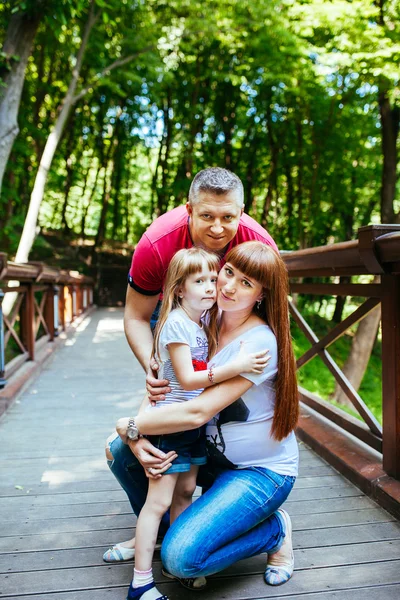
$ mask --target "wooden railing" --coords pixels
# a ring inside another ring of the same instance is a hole
[[[86,311],[93,303],[93,280],[76,272],[69,272],[49,267],[42,263],[32,263],[20,264],[8,262],[6,254],[0,253],[0,389],[6,385],[7,379],[12,375],[27,361],[35,361],[35,355],[46,343],[50,342],[82,313]],[[3,314],[2,305],[7,294],[13,294],[13,306],[7,316]],[[13,339],[13,347],[11,352],[11,341]]]
[[[357,240],[282,254],[288,268],[292,293],[305,294],[365,297],[366,301],[320,340],[292,302],[291,315],[312,345],[297,361],[298,369],[316,356],[320,357],[363,420],[354,418],[308,391],[300,387],[300,399],[307,405],[382,454],[384,471],[393,478],[400,480],[400,225],[376,225],[360,228]],[[352,326],[367,316],[380,302],[382,310],[381,324],[382,328],[382,427],[326,349]],[[351,276],[368,274],[377,276],[373,283],[351,283]],[[329,278],[328,282],[296,283],[294,278],[322,278]],[[339,276],[350,276],[350,283],[339,283]]]

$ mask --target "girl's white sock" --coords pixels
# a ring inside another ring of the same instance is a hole
[[[134,577],[132,585],[136,589],[144,586],[154,581],[152,569],[145,571],[139,571],[134,568]],[[145,592],[140,596],[140,600],[157,600],[162,597],[162,593],[155,587]]]
[[[134,569],[133,586],[134,588],[139,587],[146,585],[150,583],[154,580],[152,571],[152,567],[151,569],[145,571],[141,571]]]

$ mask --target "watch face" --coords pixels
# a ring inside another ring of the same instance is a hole
[[[132,440],[134,440],[138,438],[138,429],[134,426],[130,426],[127,431],[127,437]]]

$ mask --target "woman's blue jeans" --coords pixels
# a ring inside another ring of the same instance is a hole
[[[162,562],[167,571],[178,577],[190,577],[205,576],[221,571],[237,561],[265,552],[272,553],[279,549],[285,536],[282,519],[277,511],[288,496],[295,482],[295,477],[280,475],[268,469],[256,467],[234,470],[225,470],[218,473],[212,486],[177,519],[167,531],[162,546]],[[127,446],[118,437],[109,445],[114,458],[109,464],[111,470],[127,494],[134,512],[137,516],[146,499],[148,482],[143,469]],[[169,515],[165,515],[160,528],[160,534],[164,533],[168,527]]]
[[[295,481],[294,477],[279,475],[267,469],[253,467],[245,469],[222,471],[217,477],[211,488],[179,516],[167,532],[162,547],[162,562],[167,571],[176,576],[188,578],[208,575],[221,571],[237,561],[265,552],[273,553],[279,550],[285,536],[282,519],[277,510],[289,495]]]

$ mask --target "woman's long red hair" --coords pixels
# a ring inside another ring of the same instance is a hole
[[[278,371],[275,383],[276,398],[272,428],[271,432],[274,438],[279,441],[286,437],[296,427],[299,415],[299,409],[298,390],[296,376],[296,366],[290,331],[288,300],[289,287],[287,270],[285,264],[278,253],[270,247],[261,242],[255,241],[249,241],[241,244],[233,248],[224,259],[244,274],[260,283],[263,287],[263,293],[264,297],[258,309],[255,305],[254,310],[269,326],[277,339],[278,359]]]

